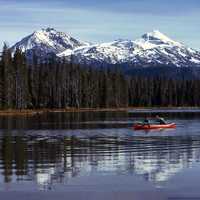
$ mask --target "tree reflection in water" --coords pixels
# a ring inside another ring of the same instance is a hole
[[[117,113],[107,112],[100,112],[90,113],[85,112],[83,113],[51,113],[29,117],[0,117],[0,184],[25,183],[36,183],[39,189],[52,189],[55,185],[64,184],[69,184],[74,178],[97,175],[119,175],[119,174],[131,176],[136,175],[142,176],[145,180],[157,185],[166,184],[172,176],[186,168],[190,167],[200,159],[200,145],[199,122],[200,113],[163,113],[161,114],[171,121],[175,120],[178,124],[179,128],[173,132],[168,134],[163,133],[147,134],[136,133],[130,128],[134,120],[139,120],[145,116],[153,117],[155,113],[127,113],[121,112]]]
[[[3,182],[21,182],[29,181],[36,182],[40,189],[51,189],[54,184],[65,184],[72,178],[78,176],[87,176],[93,174],[128,174],[126,175],[137,174],[142,176],[148,181],[154,182],[156,184],[167,182],[169,178],[183,169],[192,166],[193,162],[199,162],[200,156],[200,137],[138,137],[125,137],[123,138],[111,136],[110,137],[98,136],[82,137],[73,135],[69,136],[54,135],[50,133],[41,135],[42,131],[37,131],[37,135],[24,131],[18,132],[13,134],[11,131],[6,131],[1,135],[0,142],[0,158],[1,176],[5,178],[0,180]]]

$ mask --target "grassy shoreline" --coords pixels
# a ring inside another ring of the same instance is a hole
[[[0,116],[16,116],[14,115],[29,116],[36,115],[46,113],[67,112],[65,113],[70,112],[126,112],[129,110],[148,110],[146,111],[153,109],[175,109],[191,109],[193,110],[200,109],[200,107],[128,107],[126,108],[75,108],[57,109],[30,109],[16,110],[12,109],[4,110],[0,110]]]

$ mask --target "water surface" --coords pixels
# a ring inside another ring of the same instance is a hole
[[[199,193],[200,173],[200,111],[196,110],[195,111],[189,110],[182,112],[179,110],[154,110],[151,112],[142,111],[118,112],[96,112],[74,113],[51,113],[29,117],[0,117],[0,191],[60,191],[64,192],[71,191],[111,191],[154,191],[158,192],[163,191],[170,191],[175,192],[187,191],[195,193]],[[139,121],[146,116],[153,118],[158,112],[169,121],[177,123],[177,128],[169,130],[143,131],[133,131],[132,126],[134,121]]]

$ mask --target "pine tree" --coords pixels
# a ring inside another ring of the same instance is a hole
[[[7,45],[5,43],[4,45],[2,55],[2,59],[1,63],[2,69],[1,68],[2,78],[2,85],[1,87],[3,88],[2,101],[2,107],[6,109],[9,109],[15,107],[13,106],[14,104],[14,68],[12,63],[12,59],[11,52]]]
[[[15,105],[16,109],[26,109],[28,106],[29,102],[29,98],[28,81],[28,71],[24,54],[18,49],[16,49],[13,60],[13,64],[15,71],[15,85],[14,83],[15,91]]]

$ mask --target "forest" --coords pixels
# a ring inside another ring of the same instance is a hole
[[[130,76],[120,71],[120,68],[110,69],[106,69],[96,68],[70,63],[64,60],[57,60],[52,57],[42,62],[34,55],[32,63],[26,61],[25,55],[19,49],[13,54],[7,45],[4,45],[0,60],[0,109],[18,109],[67,108],[108,108],[131,107],[176,106],[200,106],[200,79],[187,79],[183,78],[179,79],[162,76],[151,77],[139,76],[133,73]]]

